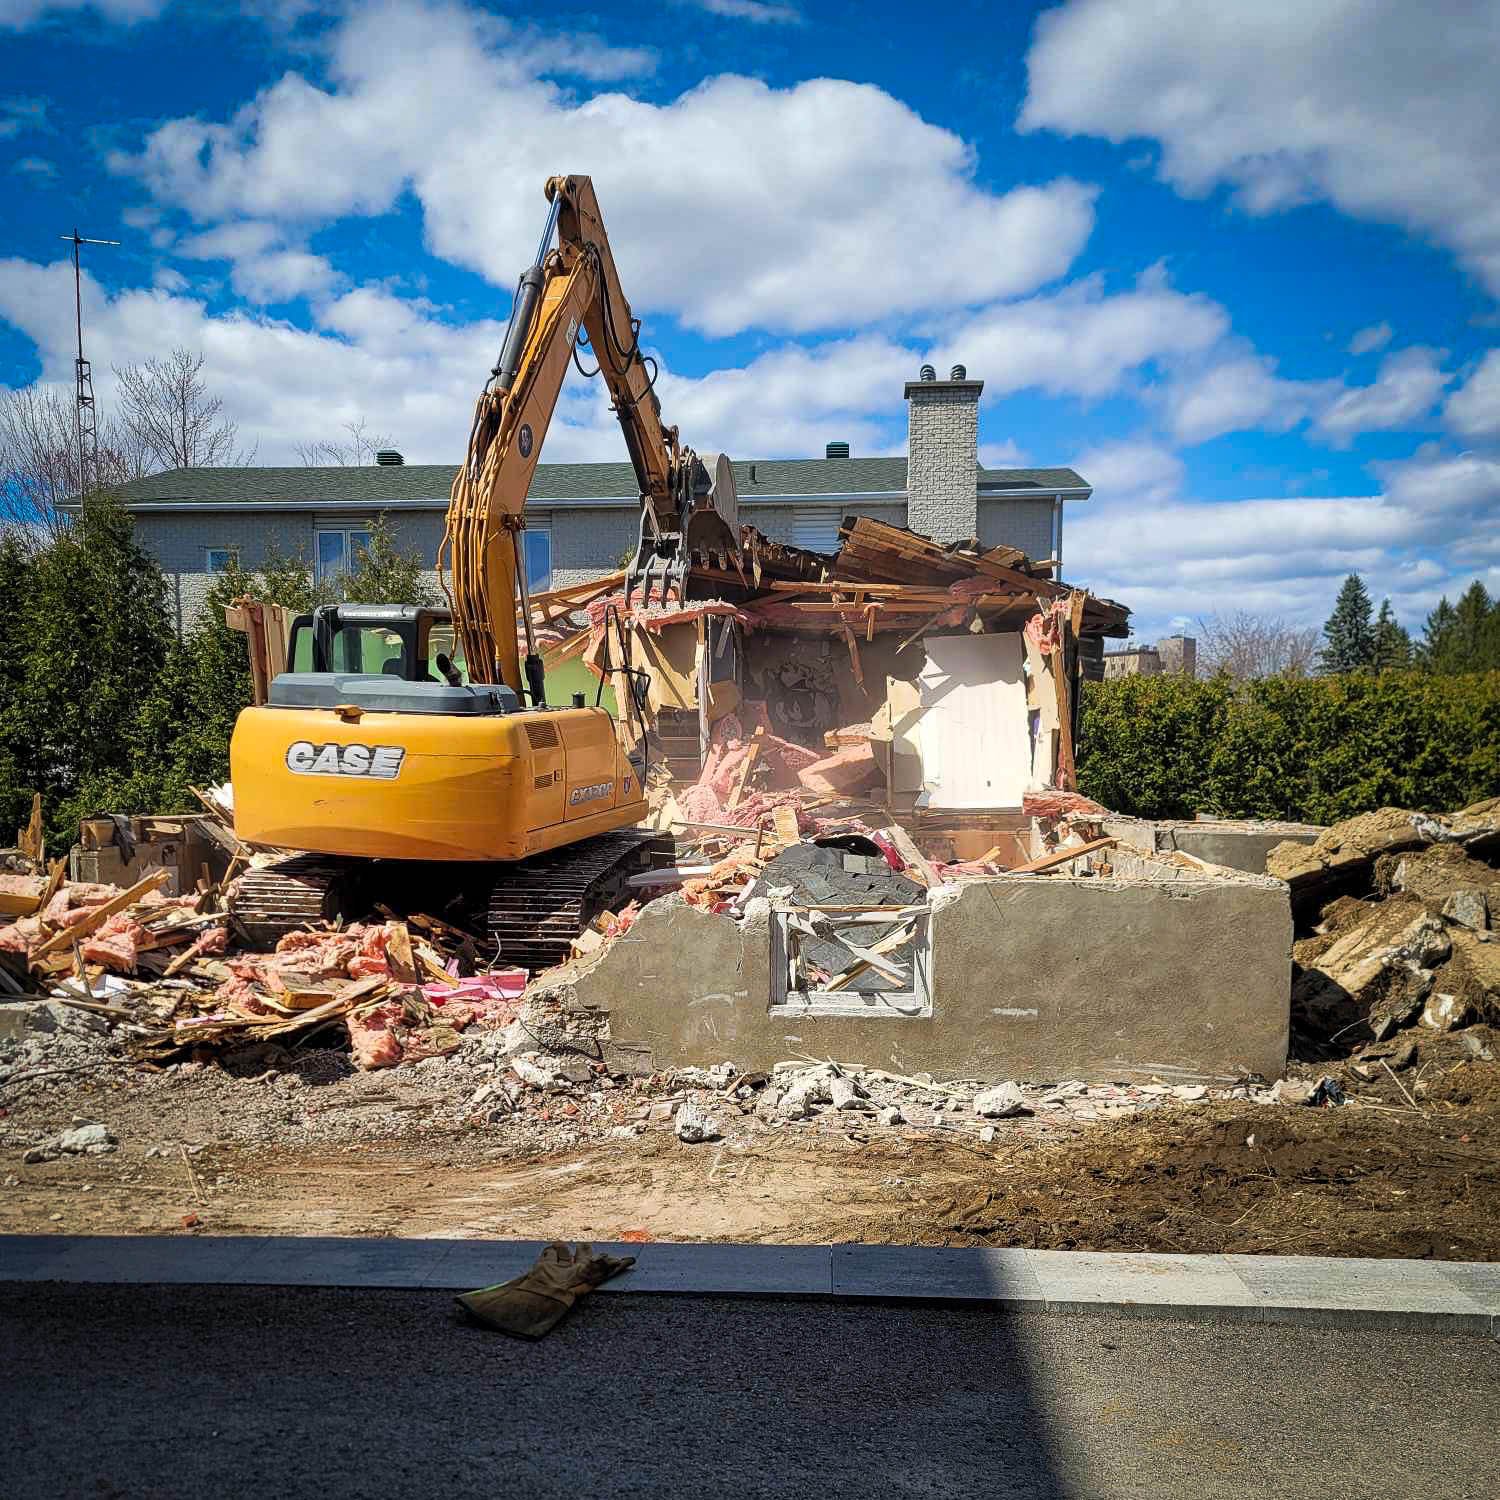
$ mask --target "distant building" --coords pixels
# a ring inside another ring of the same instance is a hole
[[[1196,677],[1196,640],[1191,637],[1178,635],[1166,638],[1154,645],[1130,645],[1115,651],[1106,651],[1104,655],[1104,679],[1108,680],[1133,675],[1178,675]]]

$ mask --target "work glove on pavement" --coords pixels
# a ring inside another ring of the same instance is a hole
[[[596,1254],[587,1243],[573,1248],[559,1241],[545,1247],[531,1270],[507,1282],[458,1296],[455,1300],[467,1315],[484,1325],[516,1337],[535,1340],[543,1337],[565,1316],[574,1303],[608,1279],[632,1266],[636,1258]]]

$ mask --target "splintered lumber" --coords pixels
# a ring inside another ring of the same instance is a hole
[[[897,823],[879,831],[889,840],[920,884],[929,888],[938,882],[938,878],[908,833]]]
[[[45,847],[44,842],[41,793],[34,794],[27,826],[21,832],[19,843],[22,852],[36,865],[44,864]]]
[[[887,964],[883,956],[909,944],[914,936],[914,925],[908,925],[865,948],[841,939],[859,961],[831,979],[822,987],[826,990],[840,990],[873,967],[892,978],[899,980],[907,978],[907,971],[904,966]]]
[[[773,825],[778,838],[788,845],[799,843],[800,833],[796,809],[788,805],[780,805],[773,810]]]
[[[748,747],[730,798],[726,805],[729,810],[733,810],[740,802],[746,789],[751,772],[760,754],[764,741],[765,732],[763,727],[757,727]]]
[[[386,955],[392,976],[400,983],[413,984],[419,982],[410,935],[405,923],[401,921],[393,921],[388,926],[388,936]]]
[[[1081,856],[1115,845],[1119,841],[1112,837],[1101,837],[1079,845],[1060,848],[1029,862],[1012,867],[1007,873],[1012,874],[1039,873],[1066,863]]]
[[[41,945],[32,956],[34,961],[44,959],[65,948],[74,940],[80,940],[94,931],[111,917],[133,905],[149,892],[157,889],[169,880],[169,872],[164,869],[154,872],[124,892],[90,911],[87,916],[75,924],[64,928]]]

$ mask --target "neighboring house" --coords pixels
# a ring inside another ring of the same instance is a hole
[[[834,550],[843,517],[863,513],[949,542],[977,535],[987,545],[1012,544],[1036,559],[1061,558],[1063,503],[1087,499],[1092,488],[1072,469],[983,469],[977,461],[979,381],[967,379],[961,366],[941,382],[924,366],[921,379],[908,383],[909,458],[850,457],[847,444],[830,442],[824,458],[737,461],[734,465],[742,518],[772,538],[818,550]],[[437,560],[454,466],[406,464],[393,452],[371,466],[185,469],[149,476],[124,485],[119,498],[134,517],[140,542],[161,564],[171,586],[179,629],[190,623],[215,573],[233,558],[250,570],[274,556],[301,556],[323,577],[345,569],[376,516],[385,515],[399,548]],[[532,590],[583,580],[614,569],[635,549],[639,526],[638,491],[629,462],[537,465],[527,502],[525,539]]]
[[[1132,675],[1171,675],[1196,676],[1196,639],[1180,635],[1163,639],[1155,645],[1129,645],[1119,650],[1105,652],[1103,658],[1103,675],[1105,680]]]

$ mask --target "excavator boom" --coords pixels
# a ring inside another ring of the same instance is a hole
[[[711,558],[718,567],[739,568],[739,537],[732,469],[718,454],[706,461],[680,443],[677,428],[664,426],[655,390],[656,363],[640,349],[640,327],[624,294],[591,182],[586,176],[559,176],[546,184],[550,210],[536,259],[520,278],[502,351],[476,407],[466,459],[453,484],[440,568],[471,681],[504,683],[536,704],[543,701],[542,670],[531,638],[520,534],[529,487],[568,366],[584,335],[611,396],[640,489],[640,542],[627,576],[627,600],[639,587],[645,596],[682,594],[693,557]],[[528,636],[524,673],[515,628],[518,614]]]

